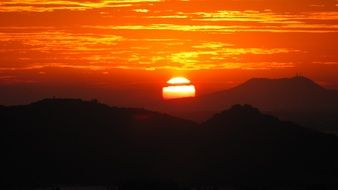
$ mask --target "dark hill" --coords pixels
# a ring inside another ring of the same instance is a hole
[[[209,174],[203,177],[209,179],[222,179],[226,178],[232,181],[243,182],[237,179],[247,179],[250,183],[267,184],[271,182],[279,184],[284,183],[306,183],[307,180],[320,183],[337,179],[337,174],[338,162],[335,160],[338,155],[337,145],[338,142],[335,136],[321,134],[315,131],[300,127],[290,122],[285,122],[271,116],[263,114],[257,109],[247,105],[236,105],[231,108],[220,113],[203,123],[202,135],[204,139],[203,144],[207,148],[203,150],[206,162],[203,174]],[[332,173],[336,176],[331,178]]]
[[[2,162],[2,171],[8,179],[6,182],[10,184],[85,184],[89,183],[98,184],[110,182],[114,183],[128,178],[149,179],[157,178],[172,179],[177,166],[181,167],[181,171],[186,171],[183,161],[186,161],[186,145],[190,143],[188,138],[197,125],[192,122],[172,117],[167,115],[139,109],[110,107],[93,101],[89,102],[75,99],[48,99],[28,105],[7,107],[0,111],[1,131],[1,137],[4,147],[4,152],[6,162]]]
[[[0,108],[2,149],[4,160],[1,164],[1,172],[3,177],[3,185],[15,187],[21,186],[62,185],[87,185],[132,184],[127,181],[137,181],[141,184],[151,186],[147,181],[156,181],[156,186],[163,186],[159,189],[175,189],[171,182],[194,186],[199,185],[264,186],[272,187],[290,185],[306,185],[321,184],[327,186],[337,185],[338,177],[338,137],[324,134],[301,127],[289,122],[283,122],[271,116],[263,114],[257,109],[247,105],[243,106],[237,105],[214,116],[200,125],[163,114],[140,109],[110,107],[93,101],[49,99],[28,105]]]

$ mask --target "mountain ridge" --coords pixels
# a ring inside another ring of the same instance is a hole
[[[316,183],[334,185],[338,178],[338,153],[336,148],[338,144],[338,137],[303,128],[293,123],[281,121],[275,117],[263,114],[257,109],[248,105],[237,105],[216,115],[203,124],[199,125],[189,121],[162,114],[141,109],[109,107],[94,101],[49,99],[26,105],[0,108],[1,135],[4,157],[6,161],[1,164],[6,184],[10,186],[65,184],[117,184],[126,180],[156,180],[173,181],[180,184],[187,184],[204,185],[208,184],[221,185],[228,184],[233,185],[238,184],[255,185],[268,184],[274,186],[280,184],[291,184],[295,181],[302,184],[311,184]]]
[[[266,78],[252,78],[248,80],[237,86],[227,90],[216,92],[214,93],[219,93],[233,89],[246,87],[247,86],[251,86],[262,85],[259,83],[265,83],[264,88],[268,88],[275,85],[279,85],[283,84],[287,86],[298,86],[302,87],[306,86],[317,90],[324,90],[324,88],[316,83],[310,79],[306,77],[302,76],[294,76],[296,77],[286,78],[278,78],[274,79]]]
[[[319,129],[325,132],[329,132],[338,133],[338,119],[333,119],[338,117],[338,91],[326,89],[321,86],[310,79],[302,76],[295,76],[297,77],[276,79],[256,78],[251,79],[233,88],[201,96],[194,99],[184,100],[177,100],[170,102],[165,102],[156,110],[165,111],[179,117],[186,118],[199,122],[203,122],[211,116],[225,108],[229,108],[234,104],[249,104],[255,106],[265,113],[272,114],[285,120],[289,120],[314,129]],[[180,106],[180,110],[176,109]]]

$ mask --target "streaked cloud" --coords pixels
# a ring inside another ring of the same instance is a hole
[[[147,9],[134,9],[135,12],[140,13],[146,13],[150,11]]]
[[[233,1],[213,0],[63,0],[2,0],[0,4],[0,72],[0,76],[9,76],[7,70],[25,70],[49,67],[98,70],[102,71],[113,68],[150,70],[167,69],[197,70],[212,69],[269,70],[286,70],[300,66],[307,67],[308,63],[319,62],[323,65],[328,66],[336,65],[338,58],[335,51],[338,47],[338,9],[336,0],[301,0],[297,1],[285,0],[239,0]]]
[[[41,66],[46,66],[84,68],[94,69],[109,68],[130,68],[147,69],[151,68],[155,69],[170,68],[191,70],[192,69],[212,69],[218,64],[222,65],[222,62],[234,62],[236,58],[241,69],[245,66],[240,62],[248,62],[245,58],[241,61],[241,57],[245,55],[269,55],[278,54],[299,53],[299,51],[282,48],[274,48],[270,49],[258,48],[246,48],[234,47],[234,45],[216,41],[198,42],[190,40],[149,38],[145,39],[129,38],[124,36],[112,35],[102,35],[87,33],[51,32],[39,32],[29,33],[0,33],[1,47],[0,45],[1,62],[9,64],[3,64],[1,68],[13,68],[14,65],[19,68],[27,68]],[[229,64],[226,64],[224,68],[229,68]],[[221,68],[217,65],[216,68]]]
[[[321,33],[338,32],[338,25],[314,24],[289,24],[282,26],[252,26],[236,25],[232,26],[220,25],[188,25],[166,24],[152,24],[148,25],[130,25],[98,26],[83,26],[86,28],[90,28],[112,30],[157,30],[155,31],[164,30],[180,31],[191,32],[213,32],[224,33],[247,32],[267,32],[286,33],[290,33],[294,32],[299,33]]]
[[[135,4],[140,3],[148,3],[159,2],[162,0],[88,0],[90,1],[82,0],[84,1],[78,0],[48,0],[44,1],[38,0],[4,0],[0,2],[0,12],[17,12],[21,11],[32,12],[42,12],[60,10],[77,10],[84,11],[90,9],[108,8],[121,7],[129,7]]]

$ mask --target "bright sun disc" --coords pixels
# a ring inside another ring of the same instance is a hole
[[[190,84],[190,80],[187,79],[183,77],[175,77],[167,81],[167,84],[175,85],[180,84],[180,85],[185,84]]]
[[[195,93],[196,91],[195,86],[191,84],[190,80],[187,79],[183,77],[176,77],[167,81],[168,86],[162,88],[162,95],[164,99],[175,99],[182,98],[195,97]]]

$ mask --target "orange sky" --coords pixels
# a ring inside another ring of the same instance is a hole
[[[97,88],[102,86],[115,90],[140,88],[147,92],[157,89],[170,77],[176,75],[185,75],[193,81],[202,94],[231,87],[252,77],[287,77],[301,73],[330,88],[338,88],[338,0],[165,0],[18,0],[0,0],[0,88],[7,89],[16,86],[59,86],[61,91],[54,94],[65,94],[60,86],[77,86],[85,88]],[[9,100],[1,100],[2,104]]]

